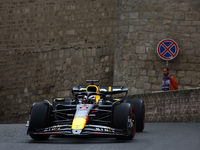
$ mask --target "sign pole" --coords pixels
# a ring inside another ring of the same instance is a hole
[[[168,69],[168,60],[166,60],[166,66]]]

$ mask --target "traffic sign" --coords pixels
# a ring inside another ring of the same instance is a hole
[[[161,41],[160,42],[157,47],[157,52],[160,58],[164,59],[165,60],[171,60],[175,58],[178,54],[179,50],[178,45],[174,40],[170,39],[164,39]]]

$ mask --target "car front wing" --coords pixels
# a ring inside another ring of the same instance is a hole
[[[128,136],[129,134],[128,132],[121,129],[112,128],[107,126],[97,125],[85,125],[85,128],[80,130],[71,129],[71,125],[56,125],[58,126],[54,126],[43,129],[38,129],[34,132],[30,132],[26,133],[29,135],[38,134],[58,135],[60,134],[65,135],[96,135],[94,134],[99,135],[97,134],[102,135],[121,136]]]

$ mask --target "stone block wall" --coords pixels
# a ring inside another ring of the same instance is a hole
[[[26,115],[34,102],[41,102],[45,99],[52,101],[56,97],[71,97],[71,90],[74,85],[85,85],[87,79],[95,79],[100,80],[100,84],[109,85],[113,84],[114,49],[115,17],[115,0],[55,0],[8,0],[0,2],[0,102],[2,106],[0,110],[0,120],[6,117],[8,122],[15,118]]]
[[[118,4],[116,10],[116,31],[114,61],[114,85],[128,85],[130,89],[131,94],[148,93],[152,91],[157,91],[161,90],[161,84],[163,75],[162,70],[166,66],[166,62],[157,55],[157,44],[163,39],[168,38],[173,39],[179,44],[179,53],[177,57],[169,62],[170,73],[176,77],[180,89],[187,89],[200,87],[200,45],[199,41],[200,33],[200,0],[194,0],[193,1],[187,0],[138,0],[117,0]]]
[[[130,95],[129,94],[128,98],[137,98],[142,99],[145,103],[145,108],[146,112],[145,118],[146,116],[146,122],[200,122],[200,89],[191,89],[189,90],[183,90],[164,92],[144,94]]]
[[[0,120],[6,117],[8,122],[17,116],[22,117],[27,114],[32,103],[42,101],[47,98],[51,101],[56,97],[71,97],[70,91],[73,85],[85,85],[85,79],[96,79],[100,80],[100,85],[108,85],[129,86],[129,94],[151,93],[149,92],[161,90],[162,70],[166,63],[157,54],[156,49],[158,44],[162,39],[167,38],[173,39],[178,43],[180,51],[177,57],[173,60],[169,61],[169,67],[170,71],[176,78],[179,85],[179,89],[186,89],[200,87],[200,52],[199,48],[200,24],[200,0],[106,0],[7,0],[0,2],[0,102],[3,106],[0,110]]]

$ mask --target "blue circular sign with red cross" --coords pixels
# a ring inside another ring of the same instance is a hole
[[[160,58],[161,58],[165,60],[171,60],[175,58],[178,54],[179,50],[178,45],[174,40],[170,39],[165,39],[161,41],[160,42],[157,47],[157,52]]]

